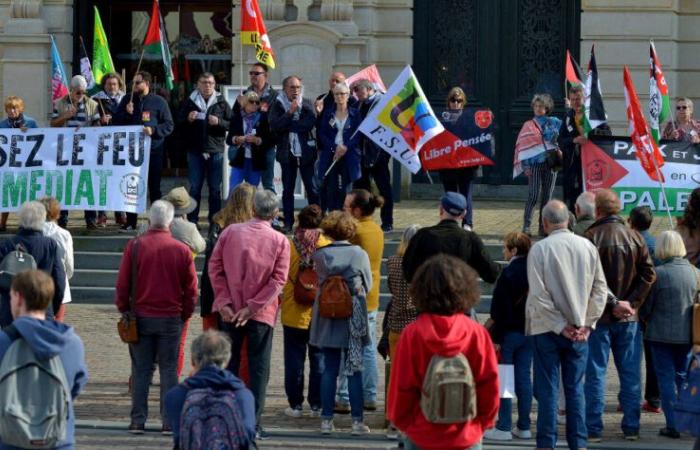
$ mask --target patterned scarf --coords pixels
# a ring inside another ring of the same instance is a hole
[[[352,314],[348,322],[349,332],[349,338],[348,347],[343,356],[345,362],[343,371],[346,376],[351,376],[356,372],[361,372],[363,369],[363,356],[364,352],[363,339],[368,333],[367,324],[367,318],[362,307],[361,301],[365,301],[359,297],[361,296],[356,294],[352,298],[353,303]]]
[[[22,128],[26,126],[26,124],[25,119],[22,113],[21,113],[16,117],[18,118],[13,119],[8,117],[10,128]]]
[[[316,250],[319,237],[321,233],[321,229],[307,229],[297,228],[294,233],[293,241],[300,255],[301,265],[307,266],[311,265],[311,256]]]

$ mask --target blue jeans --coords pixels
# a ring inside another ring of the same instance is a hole
[[[256,187],[257,187],[261,180],[261,172],[253,170],[252,163],[252,159],[248,158],[244,158],[244,165],[242,168],[232,167],[230,171],[229,184],[229,196],[233,189],[244,181]]]
[[[320,409],[321,403],[320,394],[321,378],[323,370],[323,357],[321,351],[316,347],[309,345],[309,330],[295,328],[283,326],[284,339],[285,391],[290,407],[295,408],[301,408],[304,400],[303,392],[304,388],[304,367],[307,351],[309,359],[310,370],[308,388],[308,402],[312,409]]]
[[[188,152],[187,156],[188,164],[188,176],[190,185],[189,194],[197,203],[196,208],[186,216],[190,222],[197,223],[201,204],[201,193],[205,178],[207,179],[208,193],[208,219],[210,223],[213,217],[221,208],[221,194],[223,175],[223,164],[224,158],[223,153],[210,153],[209,158],[205,160],[203,154]]]
[[[691,344],[672,344],[656,342],[649,342],[653,356],[654,369],[656,371],[660,393],[662,406],[666,421],[666,427],[676,429],[674,410],[674,406],[677,400],[677,396],[681,389],[682,384],[686,378],[688,365],[690,361],[691,353]]]
[[[536,443],[538,448],[555,448],[557,439],[557,405],[559,390],[560,367],[566,401],[566,439],[570,449],[579,449],[587,447],[587,432],[584,412],[585,404],[583,382],[588,354],[588,344],[584,342],[574,342],[560,335],[551,332],[537,335],[531,338],[534,351],[534,392],[538,402]]]
[[[624,434],[635,434],[639,432],[640,424],[641,379],[641,334],[638,322],[621,322],[609,324],[598,324],[591,334],[589,340],[589,353],[585,383],[586,409],[586,422],[589,433],[599,435],[603,432],[603,414],[605,403],[605,386],[610,350],[612,351],[620,382],[620,390],[618,398],[623,414],[621,428]]]
[[[332,419],[335,405],[335,395],[338,376],[342,369],[341,353],[341,349],[331,348],[323,348],[322,352],[324,360],[324,368],[321,379],[321,397],[322,411],[321,415],[322,419]],[[354,372],[352,376],[347,377],[349,386],[351,413],[353,420],[363,421],[362,375],[362,372]]]
[[[518,415],[517,428],[521,430],[529,430],[531,425],[530,414],[532,403],[532,394],[531,371],[533,356],[532,346],[529,338],[518,332],[509,332],[504,337],[501,347],[501,363],[514,365],[515,385],[515,391],[518,402]],[[496,424],[497,429],[510,432],[512,428],[512,399],[501,398],[500,403],[498,420]]]
[[[177,372],[177,364],[182,322],[181,317],[156,318],[138,317],[137,322],[139,341],[135,344],[130,344],[130,351],[133,363],[133,381],[131,422],[135,424],[145,424],[148,416],[148,394],[157,360],[160,379],[160,408],[163,424],[170,424],[169,420],[179,420],[179,417],[169,418],[165,416],[164,400],[166,393],[178,383]]]
[[[404,437],[403,442],[403,449],[406,450],[422,450],[418,446],[411,441],[408,437]],[[480,442],[464,450],[482,450],[482,443]]]
[[[376,333],[377,311],[368,312],[368,331],[370,339],[370,343],[363,348],[363,369],[362,373],[363,395],[364,402],[376,402],[377,393],[378,375],[376,349]],[[337,397],[339,403],[347,404],[349,401],[347,378],[341,374],[338,383],[338,390]]]
[[[283,188],[282,199],[285,227],[290,228],[294,225],[294,192],[296,184],[297,174],[297,170],[300,172],[303,184],[307,194],[308,204],[318,204],[318,197],[314,189],[313,181],[314,173],[314,165],[310,164],[300,165],[298,159],[290,156],[289,162],[281,165],[282,169],[282,176]]]
[[[266,168],[261,174],[261,179],[264,189],[270,191],[275,192],[274,181],[274,171],[276,151],[276,147],[274,146],[266,151]]]

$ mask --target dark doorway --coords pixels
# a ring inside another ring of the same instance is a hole
[[[414,37],[413,68],[433,107],[444,107],[447,94],[452,87],[459,86],[465,91],[469,105],[488,107],[494,112],[497,126],[496,137],[496,166],[483,168],[482,184],[517,184],[525,182],[524,178],[512,179],[513,148],[517,134],[524,121],[532,117],[530,102],[534,93],[545,92],[551,94],[556,102],[555,115],[561,117],[564,113],[564,66],[566,50],[569,49],[578,61],[580,41],[580,0],[416,0],[414,4]],[[418,175],[413,181],[422,182],[425,178]]]

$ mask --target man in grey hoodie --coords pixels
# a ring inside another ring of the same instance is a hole
[[[6,329],[0,332],[0,362],[15,339],[23,339],[30,345],[38,359],[46,359],[58,355],[63,365],[71,396],[66,437],[53,448],[63,450],[75,449],[75,417],[73,407],[73,402],[87,382],[88,374],[84,356],[84,345],[71,326],[51,320],[46,320],[46,310],[50,306],[54,293],[54,282],[45,272],[38,270],[29,270],[17,274],[13,280],[11,291],[11,310],[14,320],[12,324],[15,332]],[[0,450],[13,450],[17,448],[0,442]]]

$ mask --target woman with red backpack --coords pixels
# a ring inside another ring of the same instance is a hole
[[[404,450],[480,450],[484,431],[492,426],[498,410],[499,400],[498,367],[491,339],[486,329],[465,314],[480,299],[476,272],[460,259],[440,253],[427,260],[418,270],[412,279],[410,294],[419,312],[418,319],[403,329],[392,366],[388,404],[388,416],[395,426],[405,434]]]

